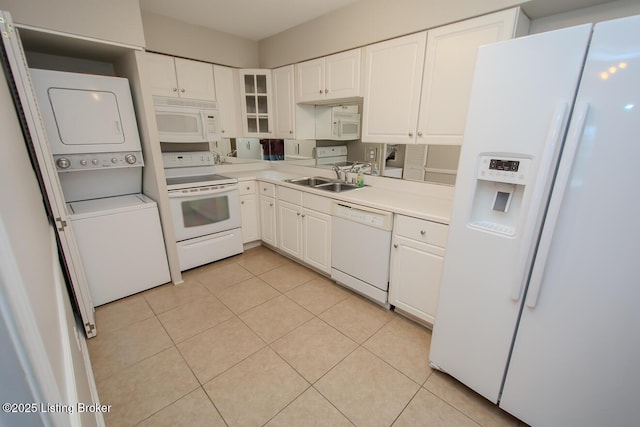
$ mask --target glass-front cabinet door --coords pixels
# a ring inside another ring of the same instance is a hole
[[[242,96],[243,128],[246,137],[252,137],[273,138],[273,128],[271,92],[271,71],[264,69],[242,69],[240,73]]]

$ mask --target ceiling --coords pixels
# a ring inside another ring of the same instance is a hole
[[[154,13],[192,24],[206,27],[252,40],[257,41],[288,29],[355,2],[357,0],[179,0],[140,0],[141,10]]]
[[[260,40],[316,18],[330,12],[361,0],[180,0],[140,0],[141,11],[167,16],[191,24],[206,27],[255,41]],[[538,18],[607,2],[612,0],[523,0],[523,9],[532,20]]]

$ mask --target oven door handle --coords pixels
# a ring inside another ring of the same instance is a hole
[[[230,186],[223,186],[218,188],[205,190],[201,191],[194,191],[184,192],[180,190],[169,191],[168,194],[169,198],[187,198],[197,196],[204,196],[217,194],[228,193],[237,190],[237,185],[232,185]]]

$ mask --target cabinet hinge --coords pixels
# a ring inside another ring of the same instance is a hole
[[[91,337],[95,335],[95,329],[96,329],[94,324],[89,322],[86,322],[85,324],[85,328],[87,335],[87,336]]]
[[[0,24],[2,27],[2,34],[4,38],[11,38],[11,37],[14,32],[14,28],[12,24],[7,22],[7,21],[4,17],[0,17]]]
[[[67,222],[60,217],[58,217],[54,219],[59,222],[59,223],[58,231],[64,231],[64,230],[67,226]]]

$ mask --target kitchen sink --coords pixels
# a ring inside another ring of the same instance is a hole
[[[334,192],[340,192],[354,189],[359,188],[354,184],[346,183],[342,182],[338,182],[329,178],[321,177],[308,177],[289,179],[285,180],[285,182],[303,186],[310,187],[322,190]]]
[[[331,179],[322,177],[302,177],[304,178],[288,179],[284,181],[294,184],[313,187],[317,186],[321,184],[331,183],[332,181]]]
[[[352,190],[358,188],[357,185],[348,183],[338,182],[331,182],[322,184],[315,186],[315,188],[335,192],[340,192],[348,190]]]

